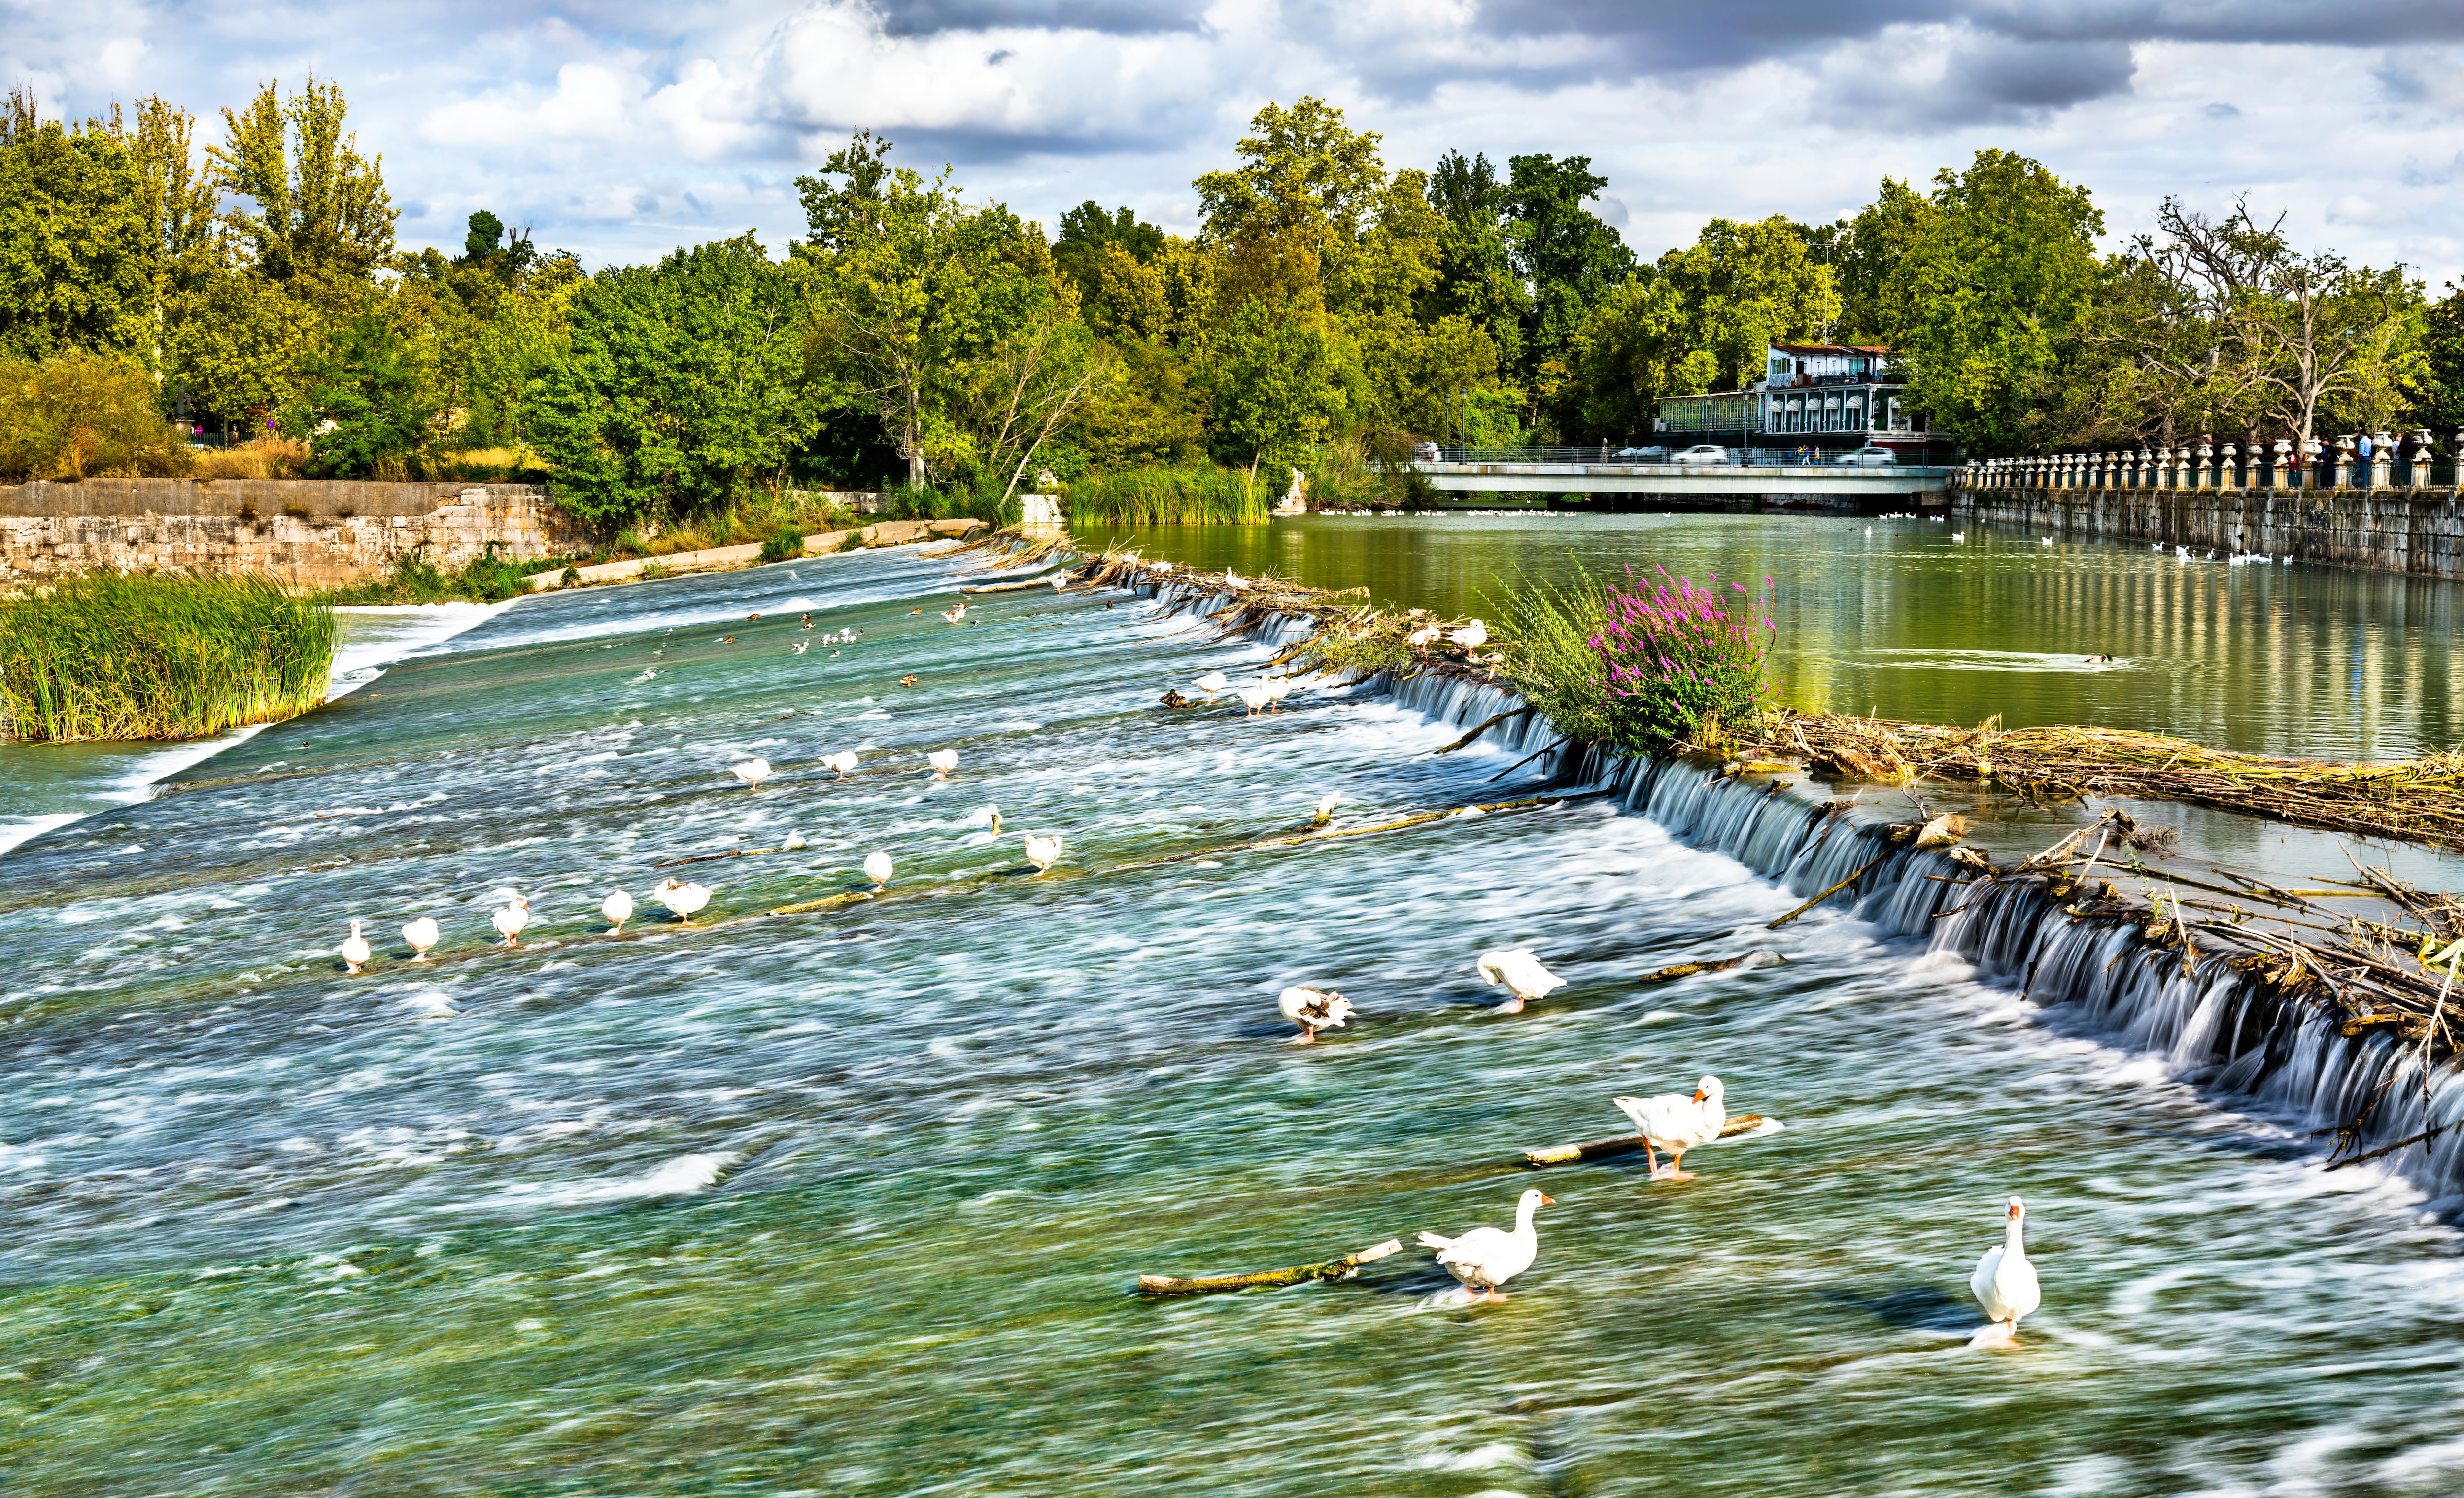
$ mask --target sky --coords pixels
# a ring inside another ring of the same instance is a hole
[[[2403,260],[2435,292],[2464,273],[2464,0],[821,0],[814,3],[440,0],[419,6],[0,0],[0,78],[35,90],[45,113],[77,117],[154,93],[199,115],[203,139],[269,79],[294,88],[313,73],[343,86],[362,150],[381,154],[405,246],[459,249],[468,213],[483,208],[599,267],[754,230],[775,253],[803,230],[794,184],[861,126],[893,140],[893,161],[930,172],[948,163],[972,200],[998,200],[1046,224],[1089,197],[1182,233],[1196,229],[1194,176],[1224,165],[1259,107],[1314,93],[1382,137],[1387,165],[1431,166],[1441,153],[1588,155],[1609,185],[1596,208],[1646,259],[1692,239],[1705,220],[1784,214],[1813,224],[1854,213],[1886,175],[1919,182],[1988,146],[2019,151],[2093,191],[2113,248],[2147,228],[2167,194],[2214,214],[2245,195],[2255,213],[2282,212],[2296,245],[2374,264]]]

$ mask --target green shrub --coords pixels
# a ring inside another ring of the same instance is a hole
[[[151,377],[139,365],[74,349],[38,362],[12,358],[0,359],[0,481],[15,483],[34,479],[76,480],[91,477],[179,476],[189,473],[192,457],[182,430],[165,419],[155,406],[157,391]]]
[[[803,557],[805,538],[803,531],[791,525],[782,525],[762,542],[760,560],[766,562],[781,562]]]
[[[322,600],[289,596],[273,581],[258,577],[94,573],[67,578],[0,603],[0,737],[31,741],[202,738],[240,725],[291,718],[323,704],[337,639],[332,612]]]

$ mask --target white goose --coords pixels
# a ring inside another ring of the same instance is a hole
[[[954,609],[942,611],[941,617],[954,626],[964,624],[967,612],[967,606],[962,601]]]
[[[1436,1258],[1470,1293],[1466,1301],[1480,1299],[1483,1292],[1491,1300],[1505,1299],[1498,1288],[1529,1267],[1536,1260],[1537,1239],[1532,1218],[1539,1206],[1554,1204],[1553,1199],[1533,1187],[1520,1194],[1515,1227],[1511,1232],[1484,1226],[1451,1239],[1425,1231],[1417,1234],[1419,1243],[1438,1250]]]
[[[1025,835],[1023,842],[1024,856],[1036,869],[1037,876],[1042,876],[1062,856],[1063,839],[1059,834],[1041,836],[1029,833]]]
[[[355,919],[350,922],[350,933],[339,951],[345,960],[348,973],[358,976],[371,957],[371,947],[361,933],[362,922]]]
[[[2042,1300],[2037,1276],[2024,1250],[2023,1236],[2025,1209],[2022,1200],[2014,1196],[2008,1201],[2008,1222],[2005,1243],[1985,1251],[1969,1282],[1972,1292],[1993,1322],[1971,1337],[1970,1347],[2014,1347],[2018,1320],[2037,1310]]]
[[[1475,651],[1487,642],[1488,636],[1484,621],[1474,617],[1464,626],[1453,631],[1448,638],[1468,651]]]
[[[1230,682],[1223,672],[1212,671],[1195,679],[1193,684],[1206,694],[1208,701],[1212,703],[1219,694],[1228,689]]]
[[[1227,567],[1224,577],[1225,584],[1230,588],[1236,591],[1243,589],[1251,585],[1248,581],[1243,579]]]
[[[1247,708],[1246,716],[1253,716],[1268,704],[1269,695],[1263,684],[1252,687],[1245,686],[1239,689],[1238,694]]]
[[[1302,986],[1285,989],[1279,1000],[1279,1009],[1286,1019],[1301,1028],[1302,1033],[1292,1039],[1295,1044],[1312,1043],[1319,1028],[1343,1027],[1357,1012],[1350,1001],[1341,995]]]
[[[946,780],[957,767],[958,756],[955,750],[942,749],[931,752],[927,757],[928,762],[934,770],[936,779]]]
[[[1705,1075],[1690,1097],[1673,1093],[1645,1098],[1619,1096],[1611,1101],[1633,1121],[1637,1132],[1644,1138],[1653,1179],[1684,1180],[1694,1177],[1682,1169],[1682,1155],[1687,1150],[1718,1139],[1726,1122],[1724,1086],[1717,1076]],[[1673,1159],[1664,1167],[1658,1161],[1656,1151],[1669,1151]]]
[[[858,758],[853,751],[844,751],[822,758],[821,766],[834,770],[838,779],[843,780],[849,777],[857,767]]]
[[[766,760],[757,757],[732,766],[731,771],[736,777],[747,782],[749,790],[758,791],[759,781],[770,777],[772,770]]]
[[[517,946],[519,934],[528,924],[530,914],[526,900],[519,894],[509,891],[499,892],[509,903],[492,914],[492,923],[509,948]]]
[[[882,891],[891,876],[893,870],[891,857],[884,851],[874,850],[867,855],[862,866],[863,873],[873,881],[876,893]]]
[[[1267,695],[1270,710],[1277,710],[1292,689],[1288,676],[1281,677],[1261,676],[1261,684]]]
[[[621,935],[623,926],[634,914],[635,906],[632,896],[627,892],[620,890],[608,894],[602,903],[601,910],[604,916],[611,922],[608,935]]]
[[[692,926],[692,916],[709,904],[714,892],[706,886],[670,877],[652,892],[654,896],[687,926]]]
[[[1565,984],[1566,980],[1551,973],[1529,948],[1493,951],[1484,954],[1476,964],[1476,970],[1488,983],[1506,985],[1512,994],[1511,1000],[1501,1007],[1501,1012],[1519,1013],[1527,1001],[1545,997]]]
[[[1441,627],[1433,623],[1410,632],[1407,636],[1407,645],[1417,650],[1425,648],[1436,643],[1443,635]]]
[[[426,961],[428,953],[440,939],[439,924],[431,917],[422,915],[403,926],[401,934],[405,940],[414,951],[414,961]]]

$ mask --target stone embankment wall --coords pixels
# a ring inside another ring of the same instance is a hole
[[[2347,483],[2339,487],[2298,489],[2275,485],[2272,472],[2255,474],[2259,484],[2235,483],[2233,471],[2203,473],[2191,465],[2145,476],[2204,482],[2120,483],[2101,480],[2142,477],[2138,472],[2109,474],[2027,459],[2007,469],[1978,465],[1953,475],[1951,500],[1954,517],[2079,537],[2142,540],[2223,553],[2244,552],[2453,579],[2464,578],[2464,490],[2451,484]]]
[[[524,561],[587,551],[593,543],[587,529],[554,504],[543,486],[287,480],[92,479],[0,487],[0,585],[84,570],[190,569],[212,573],[263,573],[300,589],[342,586],[387,571],[398,559],[418,551],[442,571],[457,568],[497,543],[506,560]]]

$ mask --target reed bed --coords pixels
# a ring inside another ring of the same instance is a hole
[[[1073,525],[1133,527],[1195,525],[1256,525],[1269,522],[1272,485],[1241,471],[1229,471],[1207,463],[1138,468],[1085,476],[1071,486],[1068,497]]]
[[[290,596],[271,580],[257,577],[92,573],[61,579],[36,590],[0,600],[0,738],[33,741],[177,739],[209,737],[236,726],[292,718],[324,703],[336,643],[335,617],[322,600]]]

